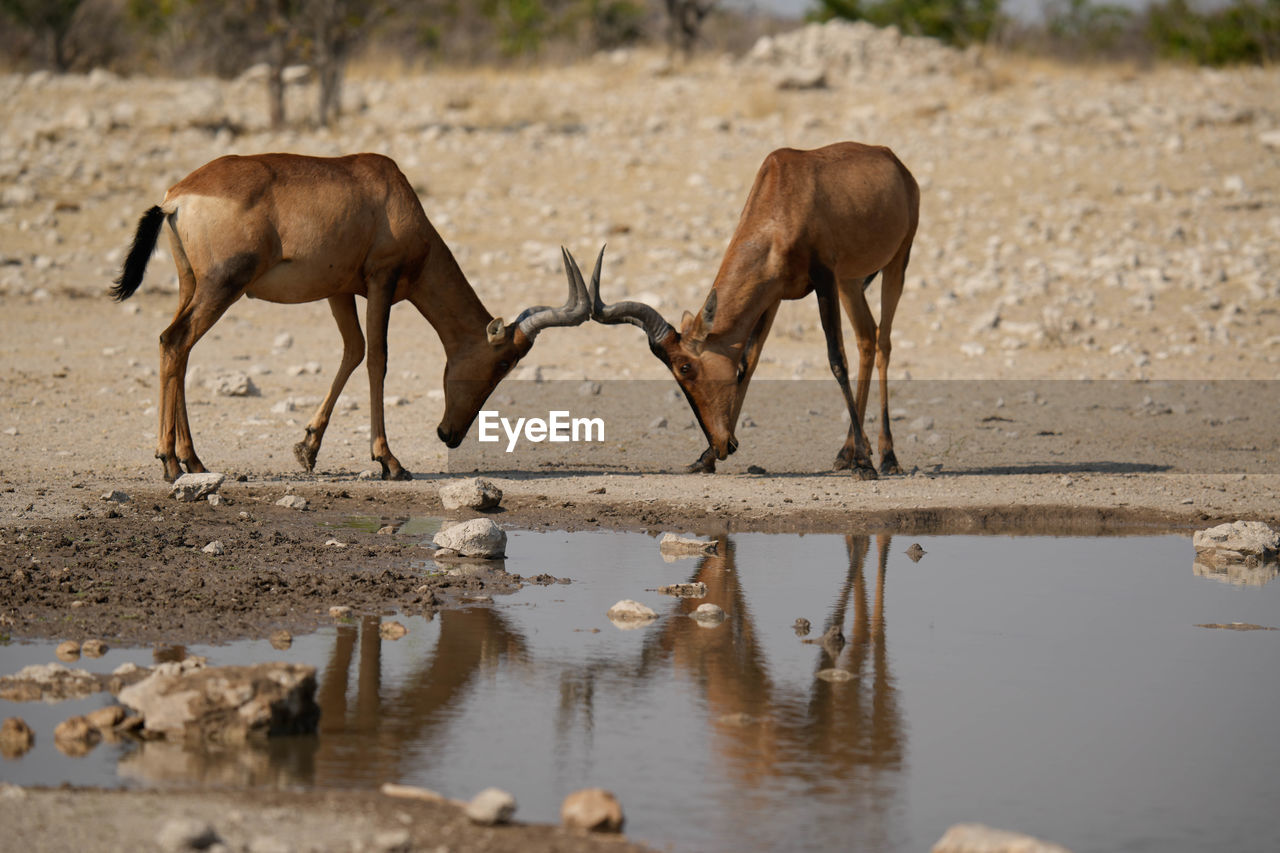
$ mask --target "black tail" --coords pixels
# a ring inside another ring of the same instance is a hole
[[[141,284],[145,270],[158,238],[165,216],[164,211],[158,206],[153,206],[142,216],[132,245],[123,266],[121,274],[115,281],[115,285],[111,290],[113,299],[118,302],[129,298]]]

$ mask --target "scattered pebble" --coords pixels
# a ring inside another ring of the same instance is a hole
[[[223,543],[219,540],[214,540],[209,543],[202,549],[203,553],[218,556],[222,555],[226,552]]]
[[[119,490],[114,490],[105,493],[101,496],[101,500],[110,502],[121,503],[128,503],[131,499],[129,495],[123,491]]]
[[[108,645],[102,640],[97,638],[84,641],[81,645],[81,653],[87,657],[96,658],[102,657],[109,649]]]
[[[208,495],[217,492],[225,481],[225,475],[218,473],[209,472],[197,474],[184,474],[178,477],[171,486],[170,496],[174,499],[186,502],[192,502],[205,499]]]
[[[205,850],[222,841],[210,823],[195,818],[179,817],[168,820],[157,834],[156,843],[163,852],[170,853],[183,853],[190,850]]]
[[[796,619],[792,626],[796,636],[805,637],[811,632],[811,622],[807,619],[802,617]]]
[[[905,552],[909,559],[913,562],[919,562],[922,557],[927,553],[919,543],[914,543],[906,549]]]
[[[0,754],[7,759],[20,757],[31,749],[35,741],[35,733],[24,720],[18,717],[8,717],[0,725]]]
[[[700,540],[676,536],[675,534],[668,533],[663,535],[659,543],[660,550],[663,555],[674,557],[697,556],[715,553],[717,549],[717,542]]]
[[[830,668],[821,670],[814,674],[819,679],[830,682],[844,682],[853,679],[853,674],[847,670],[836,668]]]
[[[68,640],[61,643],[55,648],[55,655],[61,660],[69,662],[74,661],[79,659],[81,652],[81,648],[78,642]]]
[[[290,632],[284,629],[280,629],[273,632],[269,638],[270,645],[274,648],[280,650],[286,650],[290,648],[292,644],[293,638]]]
[[[306,509],[308,504],[306,499],[298,495],[286,495],[275,502],[276,505],[301,511]]]
[[[496,559],[504,556],[507,542],[506,533],[494,522],[488,518],[476,518],[441,530],[433,538],[433,544],[442,549],[448,549],[466,557],[475,557],[487,559]]]
[[[353,611],[352,607],[345,605],[336,605],[330,607],[328,611],[330,617],[339,619],[351,617]]]
[[[452,510],[467,508],[481,511],[493,509],[499,506],[503,496],[502,490],[484,478],[469,478],[448,483],[440,487],[439,496],[445,509]]]

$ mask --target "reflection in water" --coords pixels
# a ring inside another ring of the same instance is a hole
[[[1254,561],[1252,565],[1245,562],[1238,562],[1220,565],[1209,562],[1208,558],[1203,559],[1198,555],[1193,564],[1193,573],[1198,577],[1206,578],[1237,586],[1245,586],[1260,587],[1264,586],[1280,574],[1280,564],[1273,560],[1261,563]]]
[[[848,643],[815,644],[814,672],[837,667],[854,674],[851,680],[834,682],[812,677],[806,689],[784,688],[773,680],[736,562],[736,547],[728,536],[721,537],[716,553],[703,558],[689,580],[707,584],[705,599],[680,599],[675,612],[686,616],[704,601],[720,605],[732,617],[712,630],[691,619],[668,619],[645,649],[641,677],[657,677],[668,659],[700,688],[705,698],[714,746],[724,770],[744,789],[731,792],[734,797],[769,788],[776,782],[799,783],[807,795],[839,795],[856,812],[867,843],[886,844],[889,829],[875,818],[887,816],[896,788],[883,774],[902,768],[905,734],[885,642],[884,591],[890,535],[879,536],[875,599],[869,610],[866,565],[870,536],[845,536],[849,569],[824,627],[846,633]]]
[[[358,626],[339,626],[331,657],[320,675],[317,701],[321,708],[319,747],[313,784],[323,787],[346,787],[402,779],[412,755],[415,773],[431,768],[433,750],[421,748],[446,734],[440,731],[451,718],[478,672],[496,668],[505,659],[524,663],[529,657],[524,638],[511,628],[503,615],[492,608],[480,607],[438,613],[439,633],[434,652],[391,690],[383,690],[379,618],[365,616]],[[353,698],[350,680],[353,660],[358,664]]]

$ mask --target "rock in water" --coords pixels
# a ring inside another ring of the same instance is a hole
[[[183,474],[174,481],[171,488],[171,497],[185,502],[192,502],[205,499],[209,495],[217,492],[226,479],[224,474],[210,472],[197,474]]]
[[[703,627],[714,627],[724,621],[726,617],[725,611],[717,605],[712,603],[705,603],[700,605],[689,615]]]
[[[1250,556],[1261,562],[1275,559],[1280,551],[1280,534],[1265,523],[1256,521],[1238,521],[1195,532],[1193,538],[1193,545],[1197,553],[1197,559],[1220,565],[1246,561]]]
[[[22,756],[31,749],[35,741],[35,733],[25,721],[17,717],[8,717],[0,725],[0,755],[7,759],[14,759]]]
[[[608,610],[606,615],[616,626],[625,630],[629,630],[642,627],[657,619],[657,613],[650,608],[636,601],[628,599],[619,601]]]
[[[667,532],[659,542],[660,551],[664,557],[700,556],[715,553],[717,549],[717,543],[713,541],[706,541],[689,538],[680,537]]]
[[[490,481],[480,478],[471,478],[448,483],[440,488],[439,495],[445,510],[453,510],[465,507],[479,511],[488,510],[499,506],[504,493]]]
[[[505,532],[489,518],[477,518],[446,528],[435,535],[433,542],[437,547],[452,550],[464,556],[491,559],[504,557],[507,538]]]
[[[119,701],[143,714],[146,732],[177,739],[214,740],[224,743],[238,743],[250,738],[314,732],[320,714],[314,698],[316,686],[315,668],[305,664],[267,663],[250,666],[203,667],[191,669],[175,664],[160,664],[147,678],[120,691]]]
[[[931,853],[1070,853],[1065,847],[1021,834],[992,828],[979,824],[953,824],[933,847]]]
[[[500,789],[490,787],[478,793],[465,807],[465,813],[472,822],[481,825],[490,826],[509,822],[517,807],[514,797],[509,793]]]
[[[567,796],[563,802],[561,810],[561,821],[564,828],[596,832],[620,832],[624,822],[624,816],[620,804],[614,794],[604,789],[592,788],[576,791]]]

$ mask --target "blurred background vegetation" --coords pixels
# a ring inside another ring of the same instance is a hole
[[[599,52],[644,45],[664,48],[672,62],[687,61],[698,51],[743,52],[762,35],[800,26],[801,20],[776,11],[797,6],[764,0],[369,0],[0,0],[0,68],[16,71],[43,69],[81,72],[100,67],[122,74],[145,73],[173,75],[260,73],[273,95],[273,119],[284,121],[282,92],[289,71],[304,65],[320,86],[315,121],[325,125],[337,117],[343,74],[353,59],[411,69],[438,65],[519,64],[574,61]],[[808,0],[807,20],[859,19],[963,47],[985,45],[1079,61],[1117,60],[1144,63],[1160,58],[1213,66],[1237,63],[1271,64],[1280,60],[1280,0],[1155,0],[1144,6],[1092,0],[1029,0],[1039,7],[1006,8],[1006,0]]]

